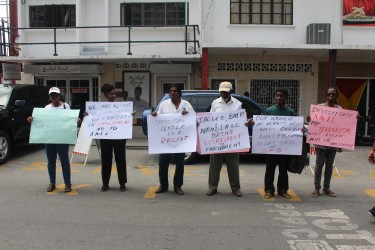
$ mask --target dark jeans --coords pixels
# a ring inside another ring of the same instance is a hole
[[[112,157],[114,152],[118,176],[118,180],[120,185],[127,183],[126,160],[126,154],[125,149],[126,143],[126,139],[117,140],[113,139],[100,139],[101,151],[102,174],[102,178],[103,186],[108,186],[110,179],[112,167]]]
[[[265,188],[265,192],[268,193],[274,194],[275,193],[274,180],[276,165],[279,165],[279,173],[277,185],[277,190],[279,195],[281,195],[287,192],[289,188],[288,179],[288,174],[287,170],[289,158],[291,156],[285,155],[267,155],[266,165],[265,180],[264,178]]]
[[[315,168],[314,181],[315,189],[320,189],[321,187],[322,168],[325,165],[324,177],[323,188],[328,190],[330,187],[330,183],[332,175],[333,169],[333,165],[335,158],[336,153],[336,149],[326,149],[316,148],[316,163]]]
[[[51,185],[52,184],[56,184],[56,167],[57,153],[59,156],[62,168],[64,183],[67,185],[71,185],[71,175],[69,158],[68,153],[69,155],[69,145],[67,144],[45,144],[45,151],[47,156],[48,164],[48,171]]]
[[[168,171],[170,160],[172,154],[160,154],[159,157],[159,177],[160,185],[162,189],[168,189],[169,184],[168,179]],[[184,160],[185,154],[183,153],[175,153],[173,154],[176,164],[174,178],[173,180],[174,188],[182,187],[183,183],[184,167]]]

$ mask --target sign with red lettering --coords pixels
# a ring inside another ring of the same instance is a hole
[[[231,153],[236,152],[249,152],[250,146],[248,128],[245,124],[247,120],[245,109],[227,112],[206,112],[197,114],[198,130],[198,134],[199,140],[197,150],[198,153],[203,155],[206,154]]]
[[[357,118],[358,112],[350,110],[328,107],[320,105],[311,105],[310,112],[311,121],[310,121],[307,138],[307,142],[312,144],[332,147],[339,148],[354,150],[355,142],[355,138],[357,122]]]
[[[181,113],[165,114],[159,114],[155,117],[151,116],[151,115],[147,117],[148,131],[148,146],[150,154],[169,153],[176,153],[195,152],[196,150],[197,137],[196,126],[196,112],[189,112],[188,114],[182,115]]]
[[[72,91],[73,94],[84,93],[88,93],[88,89],[86,88],[73,88]]]

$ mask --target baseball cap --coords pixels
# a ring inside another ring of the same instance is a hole
[[[49,92],[49,96],[51,93],[55,93],[60,94],[61,93],[59,88],[55,87],[51,87],[53,88],[50,88]]]
[[[232,88],[232,84],[229,82],[221,82],[219,86],[219,92],[223,92],[222,91],[226,92],[230,92]]]

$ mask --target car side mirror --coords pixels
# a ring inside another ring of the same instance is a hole
[[[26,100],[16,100],[14,105],[16,109],[17,108],[22,108],[26,106]]]

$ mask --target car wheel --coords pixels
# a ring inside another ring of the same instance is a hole
[[[0,132],[0,164],[4,164],[7,161],[11,151],[11,143],[9,137],[5,132],[1,131]]]
[[[194,163],[197,159],[199,155],[195,152],[187,152],[186,154],[185,152],[184,163],[185,164],[190,164]],[[174,159],[173,155],[172,155],[171,159],[173,163],[175,163],[175,159]]]

